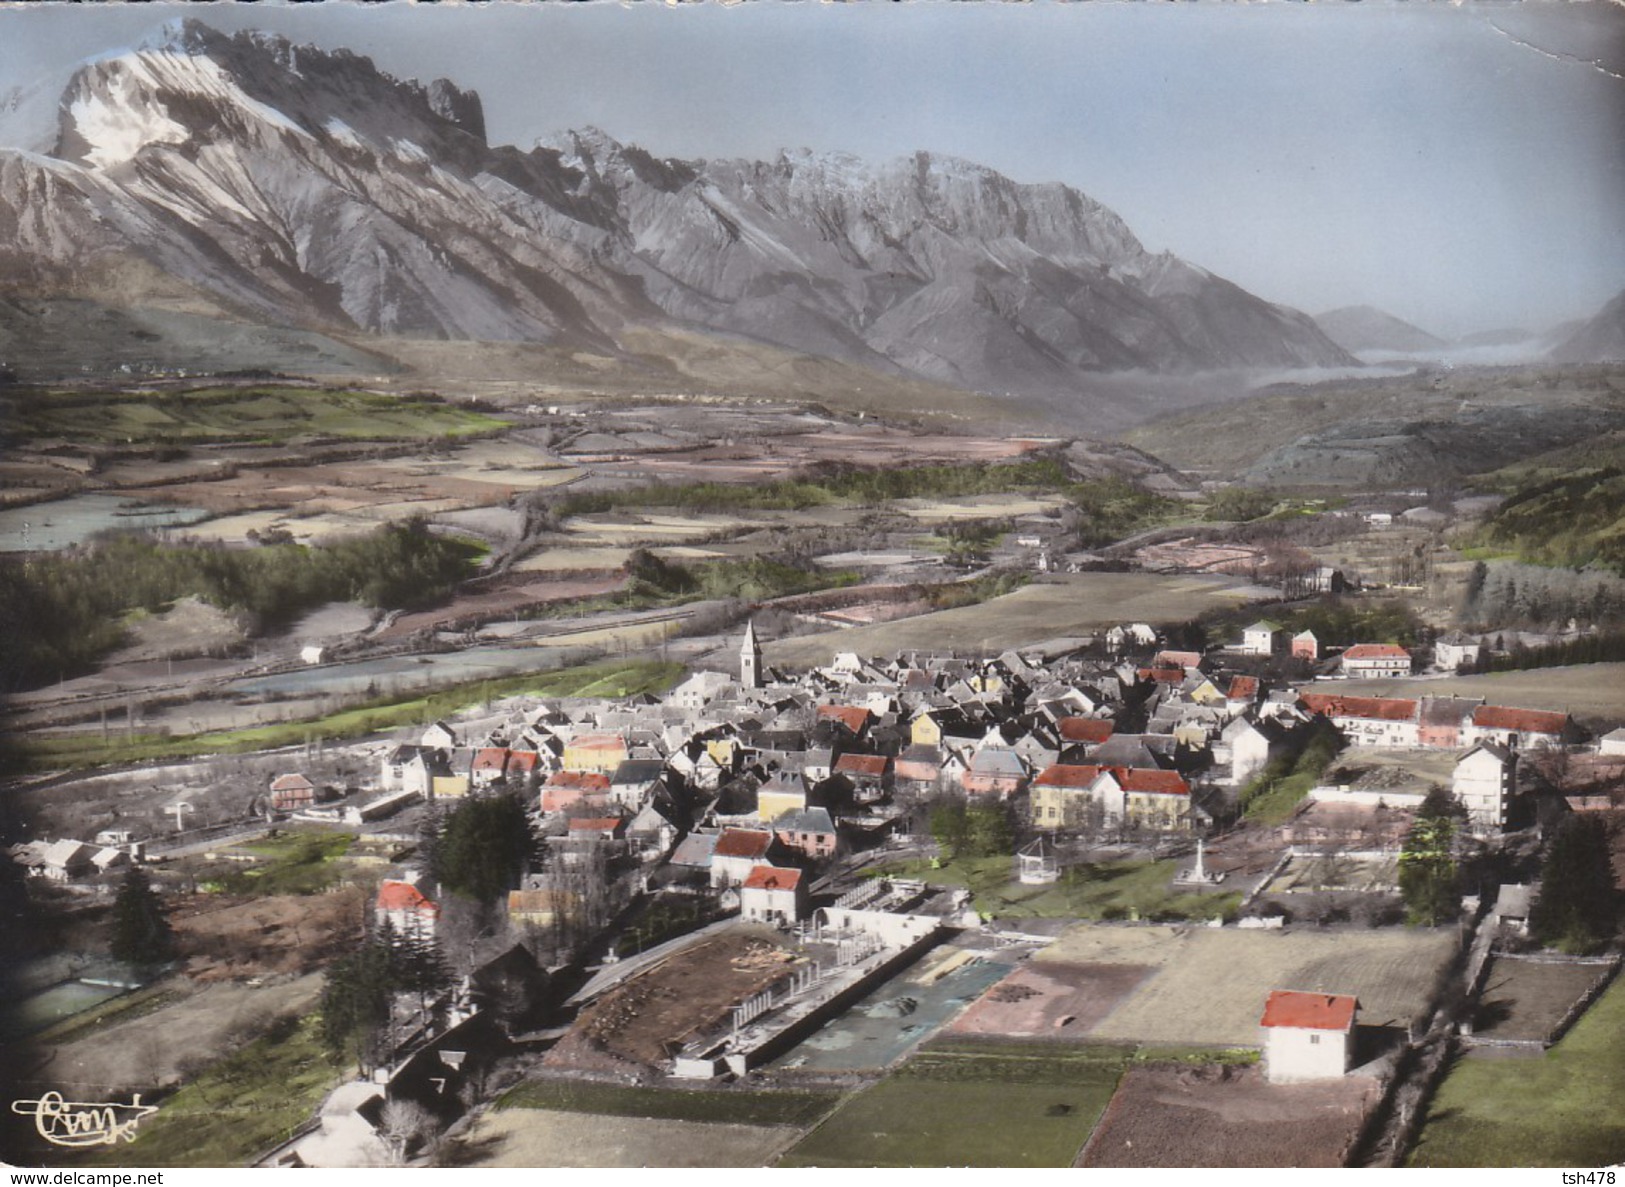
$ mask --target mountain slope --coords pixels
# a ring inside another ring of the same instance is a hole
[[[1353,353],[1368,351],[1401,352],[1422,352],[1439,350],[1447,345],[1443,340],[1384,311],[1368,305],[1361,305],[1335,309],[1315,316],[1314,322],[1326,335],[1344,349]]]
[[[86,62],[60,96],[57,137],[49,153],[0,150],[0,286],[14,297],[80,296],[115,261],[129,277],[140,260],[166,289],[240,317],[313,329],[404,337],[572,344],[613,353],[631,326],[722,332],[888,372],[989,392],[1068,395],[1099,371],[1346,365],[1354,361],[1300,312],[1266,302],[1169,254],[1148,254],[1119,216],[1066,185],[1022,185],[978,165],[923,153],[876,166],[838,155],[787,153],[772,161],[667,162],[590,129],[526,151],[487,145],[480,99],[442,79],[427,86],[388,77],[366,59],[251,32],[228,37],[189,19],[139,48]],[[14,105],[37,142],[41,104],[37,94]]]
[[[1597,315],[1574,330],[1553,348],[1549,357],[1555,361],[1572,363],[1625,361],[1625,290],[1605,305]]]

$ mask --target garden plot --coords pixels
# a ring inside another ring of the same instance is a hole
[[[1140,1066],[1127,1072],[1077,1164],[1086,1167],[1342,1167],[1366,1116],[1379,1099],[1380,1082],[1363,1075],[1296,1085],[1268,1085],[1259,1068]]]
[[[1545,1042],[1566,1015],[1605,975],[1606,966],[1545,960],[1529,960],[1498,954],[1489,967],[1475,1016],[1474,1036],[1486,1039]]]
[[[1230,929],[1119,928],[1080,924],[1038,959],[1090,960],[1105,963],[1160,964],[1092,1033],[1096,1038],[1170,1044],[1256,1046],[1263,1005],[1271,990],[1292,989],[1356,995],[1361,1002],[1360,1025],[1402,1027],[1427,1010],[1437,974],[1455,953],[1455,938],[1446,932],[1371,930],[1259,932]],[[1161,933],[1160,940],[1130,938],[1135,931]]]
[[[1364,893],[1392,893],[1397,889],[1398,877],[1397,857],[1357,857],[1339,854],[1292,857],[1278,875],[1271,879],[1262,893],[1277,894],[1310,893],[1341,891]]]

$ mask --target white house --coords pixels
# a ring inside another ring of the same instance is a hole
[[[1599,753],[1603,755],[1625,755],[1625,726],[1612,731],[1601,738],[1598,747]]]
[[[743,920],[779,925],[786,925],[799,921],[806,913],[806,890],[801,870],[762,864],[754,866],[739,889],[741,916]]]
[[[1282,628],[1277,624],[1268,620],[1260,620],[1243,629],[1243,641],[1239,650],[1244,654],[1267,656],[1272,655]]]
[[[741,885],[756,867],[767,863],[775,839],[772,831],[726,828],[718,838],[712,851],[710,865],[710,883],[713,889]]]
[[[1452,778],[1452,793],[1467,811],[1470,825],[1475,832],[1498,832],[1506,826],[1509,805],[1516,788],[1517,752],[1493,742],[1484,742],[1473,747],[1456,762]]]
[[[1342,1077],[1352,1065],[1355,1020],[1359,1003],[1354,996],[1292,991],[1272,991],[1261,1019],[1266,1079],[1273,1084]]]
[[[1476,664],[1480,658],[1482,650],[1481,644],[1459,634],[1450,634],[1435,641],[1435,662],[1436,666],[1447,671],[1455,671],[1461,667]]]
[[[1356,644],[1346,649],[1341,658],[1341,667],[1344,675],[1355,678],[1377,678],[1409,676],[1412,662],[1409,652],[1405,648],[1392,644]]]
[[[401,937],[431,937],[438,923],[439,907],[411,881],[402,879],[382,881],[375,900],[375,919],[380,926],[387,924]]]

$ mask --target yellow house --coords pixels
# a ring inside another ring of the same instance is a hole
[[[466,797],[469,791],[470,781],[468,776],[451,775],[437,776],[432,779],[432,794],[434,798],[459,798]]]
[[[757,796],[757,817],[765,822],[771,822],[788,812],[802,812],[808,807],[806,792],[799,779],[794,780],[775,778],[759,788]]]
[[[1221,705],[1227,703],[1227,696],[1215,686],[1211,680],[1205,678],[1186,694],[1189,700],[1201,705]]]
[[[613,773],[627,758],[626,740],[618,734],[589,734],[578,735],[566,743],[561,765],[564,770],[593,772],[607,774]]]
[[[562,918],[573,918],[581,912],[581,900],[579,895],[571,891],[551,889],[509,891],[508,916],[511,924],[518,926],[549,927]]]
[[[735,738],[730,737],[706,740],[706,751],[719,766],[725,770],[732,770],[737,743]]]

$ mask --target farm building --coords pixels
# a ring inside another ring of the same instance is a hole
[[[1343,653],[1340,663],[1341,669],[1346,676],[1357,678],[1375,678],[1408,676],[1411,671],[1412,662],[1410,654],[1405,648],[1392,644],[1354,644]]]
[[[1405,699],[1331,696],[1326,694],[1304,693],[1299,701],[1306,711],[1327,717],[1345,736],[1351,744],[1370,746],[1413,747],[1418,744],[1418,701]]]
[[[1560,747],[1576,739],[1577,733],[1570,717],[1564,713],[1483,705],[1476,709],[1461,729],[1461,742],[1466,745],[1489,741],[1524,749],[1547,747]]]
[[[1260,1024],[1262,1028],[1266,1079],[1273,1084],[1342,1077],[1352,1065],[1354,1028],[1359,1004],[1354,996],[1292,991],[1275,991],[1269,994]]]
[[[1458,633],[1452,633],[1438,639],[1435,643],[1435,663],[1437,667],[1450,671],[1456,671],[1465,666],[1475,665],[1479,660],[1482,652],[1481,643]]]

